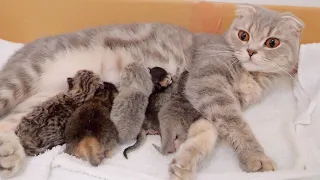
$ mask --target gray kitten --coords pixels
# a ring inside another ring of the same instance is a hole
[[[174,82],[173,81],[172,77],[163,69],[158,67],[150,68],[150,72],[154,86],[153,92],[152,93],[149,98],[149,102],[145,113],[145,119],[143,123],[142,127],[137,137],[137,141],[134,145],[130,146],[123,151],[123,154],[126,159],[128,159],[128,153],[133,151],[140,147],[145,143],[147,134],[148,135],[153,135],[160,134],[160,132],[158,114],[163,105],[170,99],[173,89],[174,88],[170,85]]]
[[[181,74],[173,91],[171,97],[165,105],[161,109],[158,115],[160,125],[161,135],[161,148],[155,145],[153,146],[162,154],[173,153],[179,148],[180,144],[184,142],[187,138],[188,130],[191,124],[202,116],[201,115],[190,103],[185,97],[184,92],[185,86],[188,76],[188,72],[186,71]]]
[[[34,108],[34,110],[22,119],[15,132],[20,139],[20,141],[27,155],[37,155],[57,145],[65,144],[65,138],[64,131],[67,121],[76,108],[83,104],[84,102],[93,97],[95,93],[98,89],[104,87],[99,77],[91,71],[85,70],[80,70],[74,77],[67,80],[70,87],[69,91],[65,93],[60,93]]]
[[[153,86],[148,67],[161,67],[174,76],[179,76],[183,71],[188,70],[189,74],[185,90],[186,97],[195,109],[202,115],[204,119],[211,120],[222,138],[226,139],[236,151],[243,169],[248,172],[265,171],[274,169],[272,161],[265,153],[262,147],[243,118],[242,111],[246,107],[259,101],[264,90],[271,85],[272,80],[287,75],[296,65],[299,59],[299,45],[301,33],[304,26],[300,19],[290,13],[281,13],[269,10],[260,6],[248,5],[242,5],[237,8],[237,15],[228,31],[223,35],[195,34],[183,28],[168,24],[148,23],[121,25],[111,25],[83,30],[78,32],[43,38],[30,43],[26,45],[12,56],[0,72],[0,93],[0,115],[10,114],[5,121],[12,122],[13,128],[20,119],[21,115],[41,100],[32,95],[47,92],[61,93],[66,89],[65,79],[81,69],[89,69],[99,74],[103,81],[110,82],[119,86],[119,94],[115,99],[111,117],[117,128],[121,142],[135,139],[139,133],[145,118],[145,112],[148,105],[148,98],[152,92]],[[0,133],[0,142],[6,142],[0,145],[0,163],[1,167],[0,176],[9,177],[17,173],[23,163],[25,156],[18,138],[12,132]],[[124,83],[128,77],[133,80]],[[9,162],[12,156],[15,160]]]

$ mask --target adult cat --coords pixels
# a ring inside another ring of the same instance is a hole
[[[224,36],[204,34],[193,34],[186,29],[166,24],[139,24],[107,26],[89,29],[78,32],[39,39],[26,45],[11,57],[0,73],[0,115],[10,113],[1,129],[13,122],[18,123],[20,117],[30,111],[32,107],[52,96],[67,89],[65,82],[66,78],[72,76],[80,69],[88,69],[100,74],[102,80],[119,85],[119,94],[115,100],[111,116],[119,132],[120,138],[123,141],[136,138],[144,119],[144,115],[153,86],[148,68],[157,66],[163,68],[172,75],[178,75],[186,69],[190,72],[185,92],[192,105],[207,119],[212,120],[220,135],[229,141],[238,154],[240,162],[247,172],[264,170],[263,166],[270,166],[271,161],[265,154],[263,149],[242,117],[241,108],[256,101],[270,80],[292,70],[298,61],[300,34],[304,24],[291,13],[280,13],[268,10],[259,6],[247,5],[242,5],[237,8],[237,15],[233,23]],[[13,175],[19,170],[25,155],[17,137],[12,132],[0,133],[0,176],[9,177]],[[240,78],[244,76],[257,88],[253,91],[247,86],[241,86]],[[129,83],[122,83],[123,78],[133,78]],[[43,94],[50,94],[46,98]],[[121,127],[131,127],[126,129]]]

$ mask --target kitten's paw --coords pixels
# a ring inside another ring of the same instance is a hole
[[[271,159],[264,154],[257,154],[259,155],[254,155],[249,157],[242,160],[242,165],[245,171],[248,172],[259,172],[270,171],[274,171],[276,170],[276,166],[272,159]]]
[[[0,136],[0,177],[5,178],[9,178],[13,176],[20,170],[23,163],[25,159],[26,155],[24,151],[24,149],[20,143],[19,138],[12,132],[8,133],[1,133]]]

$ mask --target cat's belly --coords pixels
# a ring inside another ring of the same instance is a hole
[[[73,76],[78,71],[84,69],[91,70],[99,75],[103,81],[109,82],[119,86],[120,82],[121,73],[126,65],[135,61],[132,55],[129,50],[125,49],[121,49],[111,50],[101,47],[97,47],[90,49],[76,50],[64,52],[56,55],[54,60],[48,60],[44,68],[44,74],[40,77],[39,90],[41,92],[62,92],[67,90],[67,78]],[[158,66],[163,68],[169,73],[173,75],[181,73],[176,70],[178,69],[183,69],[185,65],[178,65],[174,59],[170,59],[166,63],[157,61],[150,59],[144,59],[144,57],[141,57],[141,61],[145,63],[146,67],[153,67]]]
[[[68,87],[67,84],[67,77],[73,77],[77,71],[84,69],[91,70],[96,73],[99,74],[103,81],[106,81],[115,84],[119,84],[120,80],[120,71],[118,65],[119,56],[113,52],[105,49],[101,47],[96,47],[93,49],[77,50],[61,53],[56,55],[54,60],[46,64],[44,70],[44,74],[40,77],[39,90],[41,92],[59,92],[66,91]]]

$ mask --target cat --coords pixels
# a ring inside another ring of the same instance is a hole
[[[61,145],[65,143],[64,129],[68,119],[75,110],[79,106],[89,99],[94,96],[95,92],[103,85],[99,77],[91,71],[86,70],[82,70],[77,72],[73,78],[68,78],[67,82],[71,87],[68,92],[59,94],[40,104],[30,113],[24,117],[22,119],[15,131],[16,135],[19,137],[21,144],[24,148],[26,154],[31,156],[33,155],[37,155],[57,145]]]
[[[177,152],[172,160],[169,165],[169,170],[170,180],[191,180],[195,179],[195,175],[197,164],[211,153],[217,141],[218,137],[218,133],[211,121],[204,119],[198,119],[197,121],[191,124],[188,130],[188,137],[186,141],[182,143]]]
[[[173,153],[179,148],[180,144],[184,142],[187,138],[188,128],[189,130],[190,125],[198,119],[201,118],[201,114],[195,109],[192,106],[189,102],[185,97],[184,92],[185,86],[188,76],[188,71],[184,71],[180,76],[173,91],[170,99],[161,109],[158,115],[160,125],[161,137],[161,147],[153,145],[161,154],[165,155],[168,153]]]
[[[114,106],[111,112],[111,119],[115,124],[119,133],[119,141],[123,143],[136,138],[142,126],[148,104],[148,98],[152,92],[153,84],[148,69],[156,66],[164,69],[173,76],[179,76],[183,71],[188,70],[189,74],[185,90],[186,97],[195,109],[206,119],[211,120],[222,138],[228,141],[235,150],[241,166],[245,171],[250,172],[273,170],[272,161],[266,154],[243,117],[242,110],[253,102],[257,102],[273,80],[286,75],[296,66],[299,59],[299,47],[303,22],[291,13],[281,13],[256,5],[243,4],[237,6],[235,19],[230,27],[223,35],[200,33],[193,33],[186,29],[175,25],[156,23],[144,23],[120,25],[110,25],[88,29],[77,32],[42,38],[27,44],[11,56],[0,72],[0,81],[5,83],[0,84],[0,115],[9,114],[10,119],[4,118],[3,122],[13,122],[12,129],[23,114],[28,112],[37,102],[42,102],[44,98],[38,98],[37,94],[46,93],[59,93],[66,90],[65,79],[81,69],[87,69],[99,74],[103,81],[110,82],[118,87],[119,93],[114,102]],[[13,177],[21,168],[25,156],[18,137],[11,132],[0,133],[0,142],[7,142],[0,145],[0,152],[1,177]],[[253,92],[255,96],[241,90],[249,89],[240,80],[243,74],[255,84],[261,92]],[[3,145],[7,146],[6,151],[1,150]],[[8,162],[9,157],[15,157],[13,161]],[[132,81],[123,83],[129,77]],[[129,125],[122,129],[124,124]]]
[[[105,157],[112,158],[112,153],[118,145],[118,133],[116,128],[114,124],[110,119],[110,114],[112,107],[114,99],[118,92],[117,88],[111,83],[104,82],[104,88],[97,90],[96,94],[82,105],[75,110],[72,114],[66,125],[65,131],[66,153],[90,162],[91,166],[98,166]]]
[[[173,82],[173,77],[162,68],[158,67],[153,67],[155,68],[150,68],[150,73],[154,87],[153,91],[149,98],[149,102],[145,113],[145,119],[143,123],[142,127],[136,139],[136,143],[133,145],[126,148],[123,152],[124,157],[128,160],[128,153],[133,151],[140,147],[145,143],[147,134],[148,135],[153,135],[160,134],[158,115],[159,112],[161,107],[168,101],[172,93],[172,89],[173,89],[171,85]]]

